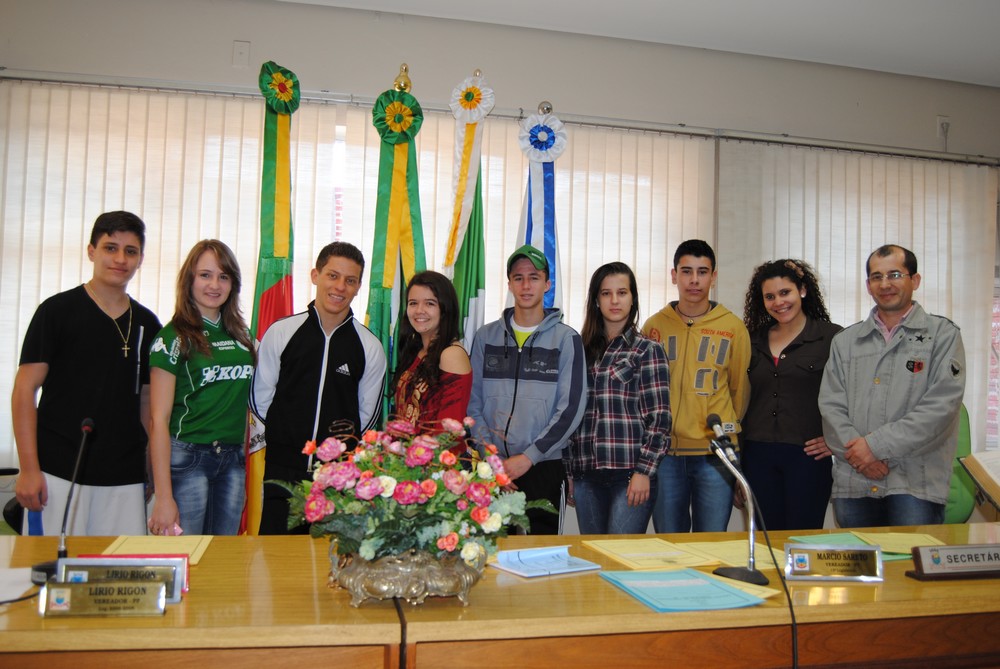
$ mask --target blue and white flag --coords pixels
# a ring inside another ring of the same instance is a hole
[[[519,137],[521,148],[529,160],[529,170],[516,247],[523,243],[532,245],[543,252],[549,264],[551,286],[544,299],[545,308],[562,308],[562,290],[555,218],[555,177],[554,162],[566,149],[567,137],[563,124],[552,113],[529,116],[523,123]]]

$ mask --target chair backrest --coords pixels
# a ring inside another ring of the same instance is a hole
[[[16,498],[10,498],[4,506],[3,511],[3,519],[16,534],[22,534],[23,524],[24,509],[17,500]]]
[[[971,454],[971,433],[969,416],[964,403],[961,409],[956,456],[953,465],[949,494],[945,510],[945,523],[952,524],[960,524],[968,521],[975,507],[975,499],[976,487],[972,479],[957,459]]]
[[[11,519],[17,521],[19,525],[15,526],[10,522],[6,521],[13,531],[19,534],[21,533],[21,522],[22,515],[18,515],[11,502],[17,502],[14,497],[15,493],[16,479],[19,472],[18,468],[10,468],[4,467],[0,469],[0,508],[4,508],[4,520],[7,520],[7,515],[6,507],[11,505]],[[17,509],[22,508],[18,504]]]

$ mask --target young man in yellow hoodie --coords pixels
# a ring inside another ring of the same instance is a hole
[[[687,240],[676,249],[671,280],[678,288],[679,298],[648,319],[642,329],[644,334],[663,344],[670,364],[670,402],[673,419],[670,450],[658,466],[656,499],[653,515],[656,533],[723,531],[727,528],[731,511],[734,480],[708,445],[714,433],[707,426],[707,415],[717,414],[734,444],[749,397],[748,365],[750,357],[749,335],[741,319],[720,304],[710,301],[709,293],[717,277],[715,253],[703,240]]]

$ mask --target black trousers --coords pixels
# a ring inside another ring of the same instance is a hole
[[[528,501],[539,499],[549,499],[558,513],[560,506],[561,496],[566,477],[562,460],[540,462],[534,465],[522,476],[514,481],[515,485],[525,494]],[[527,515],[530,523],[529,534],[550,535],[559,534],[559,515],[540,510],[529,510]]]
[[[273,483],[266,483],[270,480],[279,480],[298,483],[311,477],[307,474],[291,468],[272,465],[265,468],[261,513],[261,519],[258,534],[263,535],[296,535],[309,533],[309,524],[305,523],[292,529],[288,529],[289,501],[290,494],[282,487]]]

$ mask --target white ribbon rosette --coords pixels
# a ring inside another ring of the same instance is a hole
[[[488,86],[484,78],[480,76],[473,76],[466,79],[453,89],[450,106],[454,116],[460,123],[471,124],[477,123],[485,118],[492,110],[495,104],[494,90]]]
[[[567,142],[567,135],[562,122],[552,114],[537,114],[527,117],[522,124],[519,136],[519,143],[524,154],[533,162],[554,162],[565,150]]]

